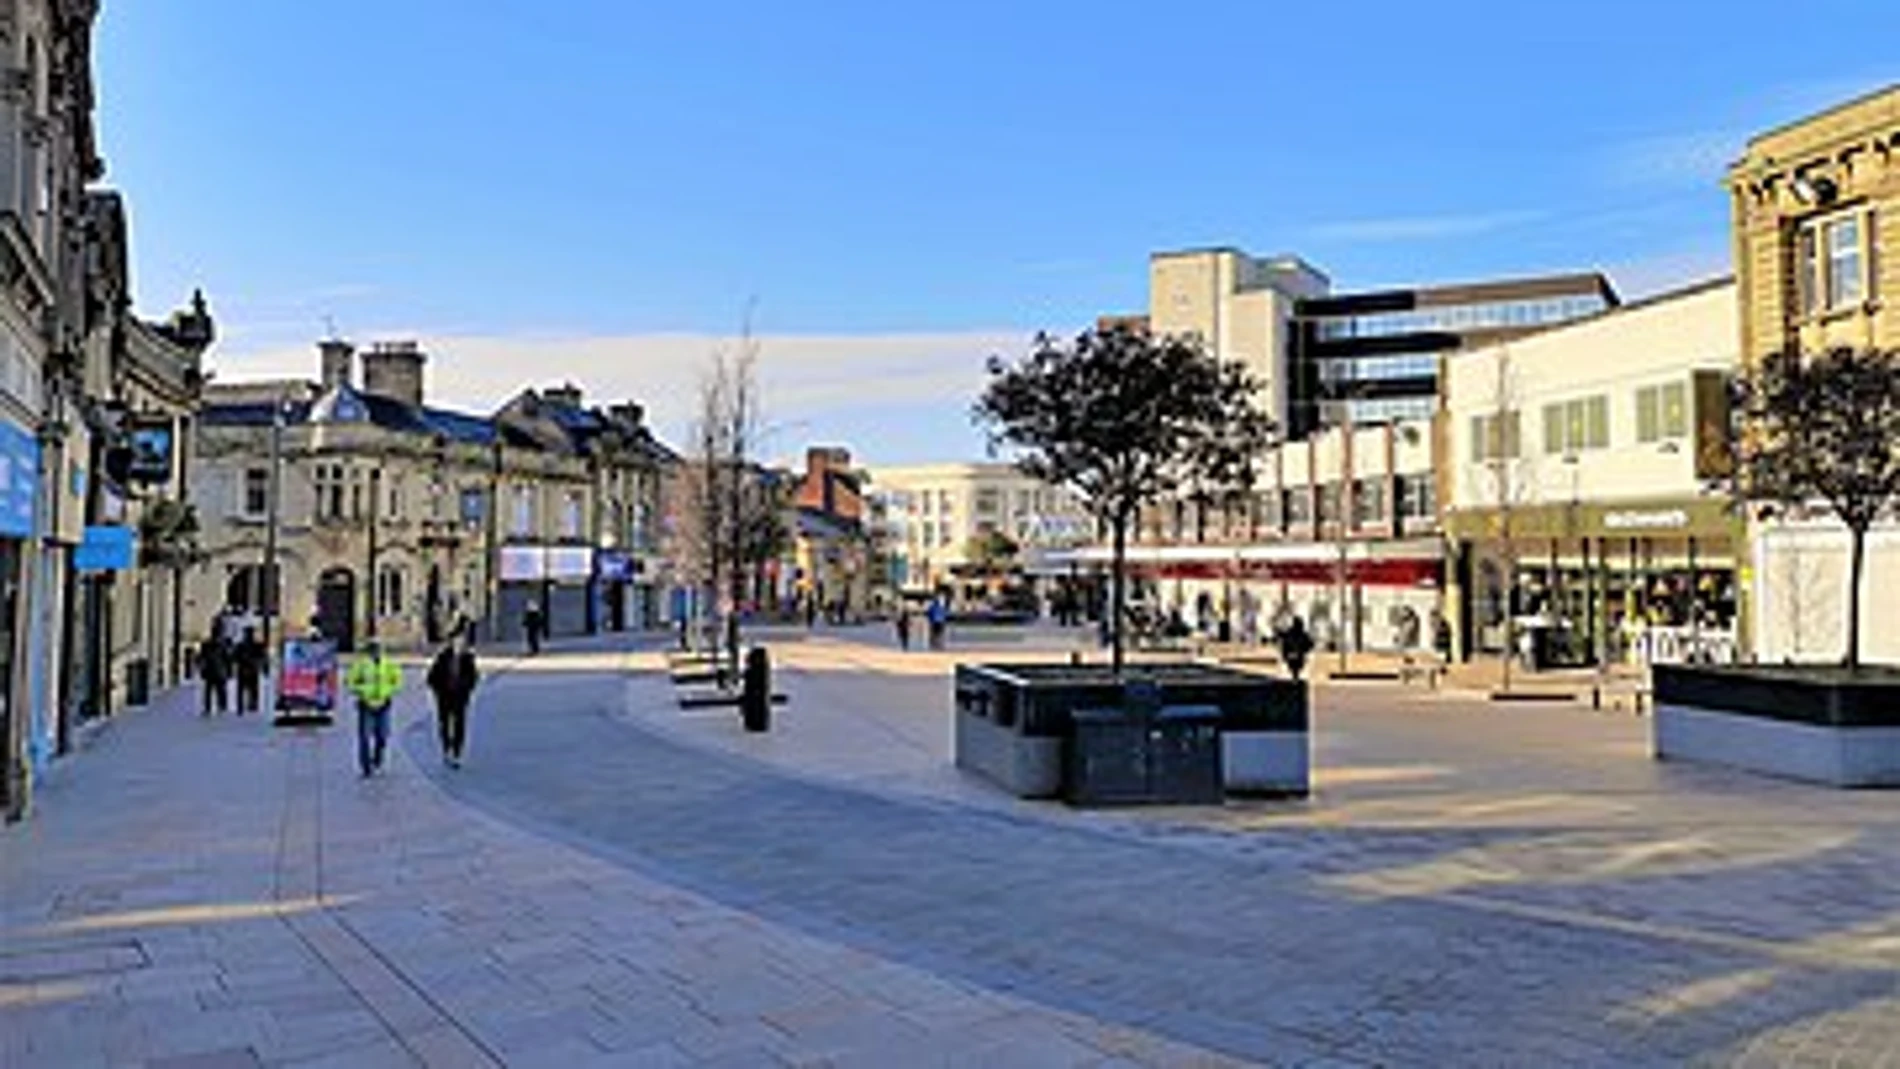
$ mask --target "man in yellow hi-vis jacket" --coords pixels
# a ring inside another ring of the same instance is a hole
[[[402,673],[399,665],[385,656],[380,643],[373,639],[366,644],[364,656],[352,662],[345,679],[345,686],[356,699],[358,715],[358,756],[362,775],[366,778],[382,767],[390,728],[390,708],[402,685]]]

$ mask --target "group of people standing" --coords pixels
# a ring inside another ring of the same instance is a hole
[[[944,650],[949,614],[948,603],[943,597],[937,597],[930,601],[924,611],[928,632],[928,643],[931,650]],[[912,629],[912,612],[907,604],[901,605],[894,622],[900,647],[905,650],[910,649]]]
[[[195,651],[198,673],[203,684],[201,715],[206,717],[231,711],[229,685],[236,681],[238,715],[259,712],[261,705],[262,683],[269,671],[269,653],[253,627],[245,627],[236,642],[231,640],[226,617],[221,614],[213,623],[211,630]]]

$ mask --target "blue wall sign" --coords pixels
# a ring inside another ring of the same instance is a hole
[[[74,552],[73,566],[80,571],[118,571],[131,569],[134,564],[134,531],[128,526],[87,526],[81,542]]]
[[[12,423],[0,418],[0,536],[14,538],[30,538],[34,532],[40,455],[37,437]]]

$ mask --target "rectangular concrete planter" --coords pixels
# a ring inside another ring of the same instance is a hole
[[[1302,731],[1252,731],[1222,730],[1222,761],[1224,786],[1230,794],[1264,796],[1307,796],[1310,792],[1310,745],[1308,732]]]
[[[989,779],[1019,797],[1054,797],[1063,793],[1067,747],[1074,734],[1075,710],[1114,707],[1123,701],[1124,685],[1106,666],[964,664],[956,668],[956,765]],[[1147,664],[1130,667],[1124,675],[1154,681],[1164,706],[1213,706],[1221,711],[1223,775],[1227,788],[1238,793],[1305,795],[1309,785],[1308,732],[1309,710],[1306,683],[1197,664]]]
[[[1653,739],[1656,758],[1704,762],[1839,787],[1900,787],[1900,673],[1873,668],[1851,676],[1839,669],[1822,667],[1655,665]]]

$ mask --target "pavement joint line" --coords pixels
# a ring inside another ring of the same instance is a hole
[[[493,1052],[355,930],[328,897],[323,886],[323,799],[326,782],[320,757],[324,736],[311,734],[295,739],[286,761],[285,815],[281,825],[275,893],[280,904],[287,894],[317,903],[316,911],[298,914],[279,913],[279,921],[343,983],[397,1044],[420,1064],[504,1065],[506,1061]],[[300,783],[299,763],[311,770],[308,783]],[[307,824],[309,843],[293,843]],[[306,845],[309,852],[307,871],[298,856]]]
[[[1846,949],[1835,951],[1808,949],[1764,939],[1616,917],[1557,907],[1507,901],[1467,892],[1442,892],[1423,897],[1427,900],[1564,927],[1584,928],[1686,943],[1767,958],[1781,963],[1840,972],[1854,972],[1900,974],[1900,963]]]

